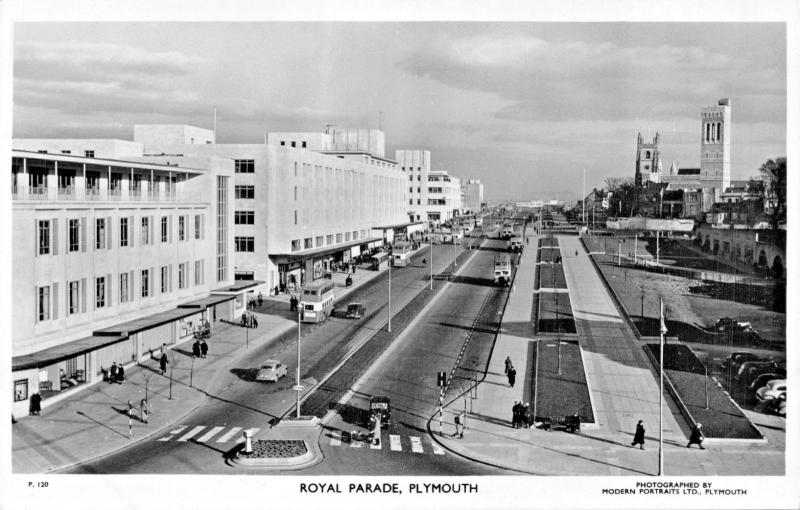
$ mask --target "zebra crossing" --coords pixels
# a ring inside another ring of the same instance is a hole
[[[157,440],[163,442],[173,441],[178,442],[190,442],[188,441],[203,443],[210,442],[223,443],[234,441],[237,443],[244,443],[243,431],[249,432],[253,436],[262,429],[254,428],[245,429],[242,427],[233,427],[215,426],[211,427],[203,425],[194,426],[193,427],[183,425],[175,427]],[[220,434],[227,429],[226,433]]]
[[[387,443],[389,451],[402,452],[410,452],[416,454],[432,453],[436,455],[444,455],[444,449],[437,443],[433,441],[429,441],[430,446],[426,448],[423,443],[422,438],[418,436],[410,436],[404,437],[397,434],[381,434],[381,441],[375,442],[352,440],[349,433],[335,430],[329,433],[329,445],[333,447],[343,447],[382,450]],[[388,435],[388,443],[386,440]]]

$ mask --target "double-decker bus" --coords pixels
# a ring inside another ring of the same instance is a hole
[[[333,307],[335,297],[334,292],[334,283],[330,280],[323,280],[316,282],[310,283],[303,288],[299,304],[301,311],[301,320],[304,322],[321,322],[326,320],[329,316]]]
[[[405,241],[397,242],[393,245],[392,254],[392,265],[398,267],[404,267],[410,264],[413,251],[413,244]]]
[[[506,286],[510,285],[511,279],[511,256],[507,253],[498,253],[495,258],[493,274],[495,284],[502,286]]]

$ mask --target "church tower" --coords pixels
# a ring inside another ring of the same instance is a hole
[[[718,105],[703,108],[701,112],[701,143],[700,166],[700,177],[703,187],[713,191],[715,200],[720,200],[720,195],[730,184],[730,152],[731,130],[731,100],[726,98],[718,100]]]
[[[662,168],[660,142],[660,134],[658,131],[652,141],[645,143],[641,133],[638,133],[635,179],[635,183],[636,187],[640,187],[647,186],[647,182],[659,183],[661,179]]]

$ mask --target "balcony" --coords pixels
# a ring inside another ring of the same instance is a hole
[[[50,188],[46,186],[26,186],[11,184],[12,198],[16,200],[63,200],[74,201],[78,200],[97,201],[134,202],[138,201],[155,202],[176,202],[182,200],[203,202],[202,193],[178,193],[175,189],[164,192],[134,190],[110,189],[105,195],[99,186],[88,187],[83,190],[75,186],[64,186],[58,187],[55,196],[50,196]]]

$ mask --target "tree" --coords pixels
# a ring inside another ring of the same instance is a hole
[[[609,213],[621,216],[631,216],[635,206],[636,196],[636,190],[633,178],[613,177],[609,177],[605,179],[605,186],[611,194],[609,201]]]
[[[786,196],[787,192],[786,157],[779,157],[774,160],[770,159],[761,165],[760,170],[764,184],[762,191],[764,200],[767,207],[771,226],[774,232],[780,225],[786,223]]]

